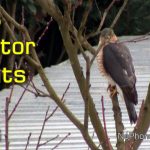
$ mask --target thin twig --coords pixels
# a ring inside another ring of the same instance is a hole
[[[61,98],[61,101],[63,101],[66,94],[70,87],[70,82],[67,87],[66,88],[66,89],[63,94]]]
[[[66,89],[63,94],[61,98],[61,101],[65,102],[63,101],[65,101],[64,98],[66,94],[70,87],[70,82],[67,87],[66,88]],[[54,113],[58,110],[59,106],[56,106],[56,107],[49,116],[47,116],[46,120],[47,120],[54,115]]]
[[[84,126],[87,131],[88,129],[88,124],[89,110],[89,96],[88,92],[89,94],[90,82],[90,59],[87,55],[86,64],[86,94],[85,103],[85,107],[84,122]]]
[[[40,93],[38,89],[37,89],[33,81],[31,81],[32,86],[31,84],[32,88],[33,87],[37,94],[38,96]]]
[[[25,20],[24,13],[24,6],[22,6],[22,10],[21,17],[22,15],[21,25],[25,26],[24,25]],[[22,32],[22,37],[24,44],[25,42],[25,36]]]
[[[56,106],[54,110],[52,111],[50,115],[48,115],[49,110],[49,106],[46,112],[42,127],[38,140],[36,147],[36,150],[38,150],[40,146],[42,146],[46,144],[52,140],[52,139],[49,140],[41,144],[40,143],[41,139],[45,126],[46,122],[52,117],[57,110],[58,110],[59,106]],[[70,83],[69,83],[61,98],[61,101],[64,101],[64,97],[68,90],[70,86]],[[56,138],[55,136],[54,140]]]
[[[42,92],[37,95],[37,93],[29,89],[27,89],[25,90],[33,94],[37,97],[39,96],[40,97],[50,97],[50,95],[45,93],[46,92],[40,91],[42,90],[36,89],[40,92]],[[18,85],[21,87],[25,89],[26,88],[22,85]]]
[[[114,27],[118,21],[118,20],[120,17],[126,6],[128,2],[128,0],[124,0],[124,2],[122,6],[119,10],[117,14],[110,27],[110,28],[114,28]]]
[[[101,21],[97,31],[100,31],[101,30],[107,16],[109,11],[113,6],[116,0],[113,0],[110,4],[105,10]]]
[[[86,62],[87,60],[87,56],[83,48],[79,39],[80,39],[80,35],[78,33],[78,35],[79,36],[75,35],[77,44],[78,44],[80,50],[82,55]]]
[[[50,107],[48,106],[45,116],[42,127],[39,137],[37,142],[36,149],[37,150],[39,149],[40,145],[41,138],[45,127],[45,125],[47,121],[47,117],[49,110]]]
[[[11,91],[9,96],[9,100],[10,102],[13,94],[14,88],[14,82],[11,87]]]
[[[56,135],[54,138],[47,140],[47,141],[40,144],[39,143],[39,147],[40,147],[47,144],[52,141],[57,139],[59,136],[60,135]]]
[[[46,121],[50,120],[48,119],[51,118],[58,109],[60,107],[56,106],[54,110],[53,110],[51,114],[46,116],[45,121]]]
[[[63,143],[63,141],[67,139],[71,134],[72,133],[68,133],[58,144],[51,149],[52,150],[56,149],[57,147]]]
[[[61,102],[62,100],[64,103],[64,98],[66,94],[70,87],[70,83],[69,83],[61,98]],[[46,120],[47,120],[54,115],[54,114],[58,109],[59,107],[57,105],[56,107],[53,111],[49,116],[47,116]]]
[[[30,140],[32,133],[29,133],[29,134],[25,148],[25,150],[27,150]]]
[[[31,80],[29,80],[23,92],[22,93],[22,94],[19,99],[17,103],[16,104],[8,117],[8,119],[9,121],[16,110],[22,99],[29,85],[30,81]]]
[[[98,0],[94,0],[95,2],[96,7],[98,11],[100,18],[101,20],[102,18],[101,9],[100,11],[97,1]]]
[[[96,57],[105,44],[104,42],[103,44],[101,44],[99,45],[97,50],[95,54],[93,56],[90,62],[90,67],[91,67]]]
[[[53,19],[52,16],[49,21],[48,21],[46,26],[44,30],[40,36],[37,41],[37,44],[38,46],[41,40],[44,36],[48,30],[51,23],[52,23]]]
[[[144,34],[146,35],[143,35],[139,37],[133,38],[134,39],[120,41],[119,43],[123,43],[132,42],[134,43],[146,40],[150,39],[150,36],[148,34]]]
[[[91,33],[88,35],[87,35],[86,39],[88,39],[97,35],[101,33],[100,32],[104,23],[109,11],[113,6],[116,0],[113,0],[105,10],[102,18],[98,28],[96,32],[92,33]]]
[[[89,14],[91,10],[93,2],[93,0],[88,0],[87,5],[88,5],[87,9],[86,7],[82,17],[81,23],[79,29],[79,35],[82,35],[82,33],[85,27],[87,20]]]
[[[21,17],[22,21],[21,19],[21,25],[25,26],[24,25],[25,20],[24,13],[24,6],[22,6],[22,10],[21,15],[22,19]],[[20,69],[24,59],[24,55],[21,55],[20,59],[18,63],[18,68],[16,69]],[[21,33],[22,37],[22,40],[25,45],[25,37],[24,33]]]

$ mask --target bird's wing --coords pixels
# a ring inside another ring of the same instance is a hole
[[[135,85],[136,79],[134,71],[134,67],[133,67],[131,55],[128,49],[125,45],[118,43],[111,43],[107,45],[106,45],[103,50],[103,64],[106,71],[112,78],[120,87],[129,86],[131,87]]]
[[[135,73],[132,61],[132,58],[130,53],[128,49],[125,45],[118,43],[111,43],[107,45],[106,45],[103,50],[103,63],[105,70],[111,77],[120,87],[126,94],[126,96],[128,96],[134,104],[137,104],[137,95],[135,87],[136,80]],[[134,92],[131,92],[132,91]]]

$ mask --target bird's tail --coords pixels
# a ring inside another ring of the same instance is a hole
[[[136,123],[137,119],[137,115],[134,105],[138,104],[137,103],[137,93],[135,87],[134,89],[130,89],[125,87],[123,88],[122,89],[122,90],[124,98],[128,113],[131,125],[132,123]]]

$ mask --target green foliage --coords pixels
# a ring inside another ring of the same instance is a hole
[[[145,34],[149,32],[150,32],[150,1],[146,0],[145,1],[141,0],[132,0],[131,2],[130,0],[127,6],[127,7],[121,17],[116,27],[115,28],[116,32],[120,35],[138,35]]]

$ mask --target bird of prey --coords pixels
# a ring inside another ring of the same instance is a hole
[[[134,68],[132,61],[132,58],[129,50],[123,43],[119,43],[117,37],[113,31],[113,30],[109,28],[106,28],[101,31],[99,46],[101,43],[102,47],[97,56],[97,60],[99,69],[101,74],[107,78],[109,86],[107,87],[110,91],[110,96],[114,97],[113,96],[116,94],[118,87],[122,93],[126,106],[130,121],[131,124],[136,123],[137,119],[137,116],[136,111],[134,105],[138,104],[138,98],[135,83],[136,85],[136,78]]]

